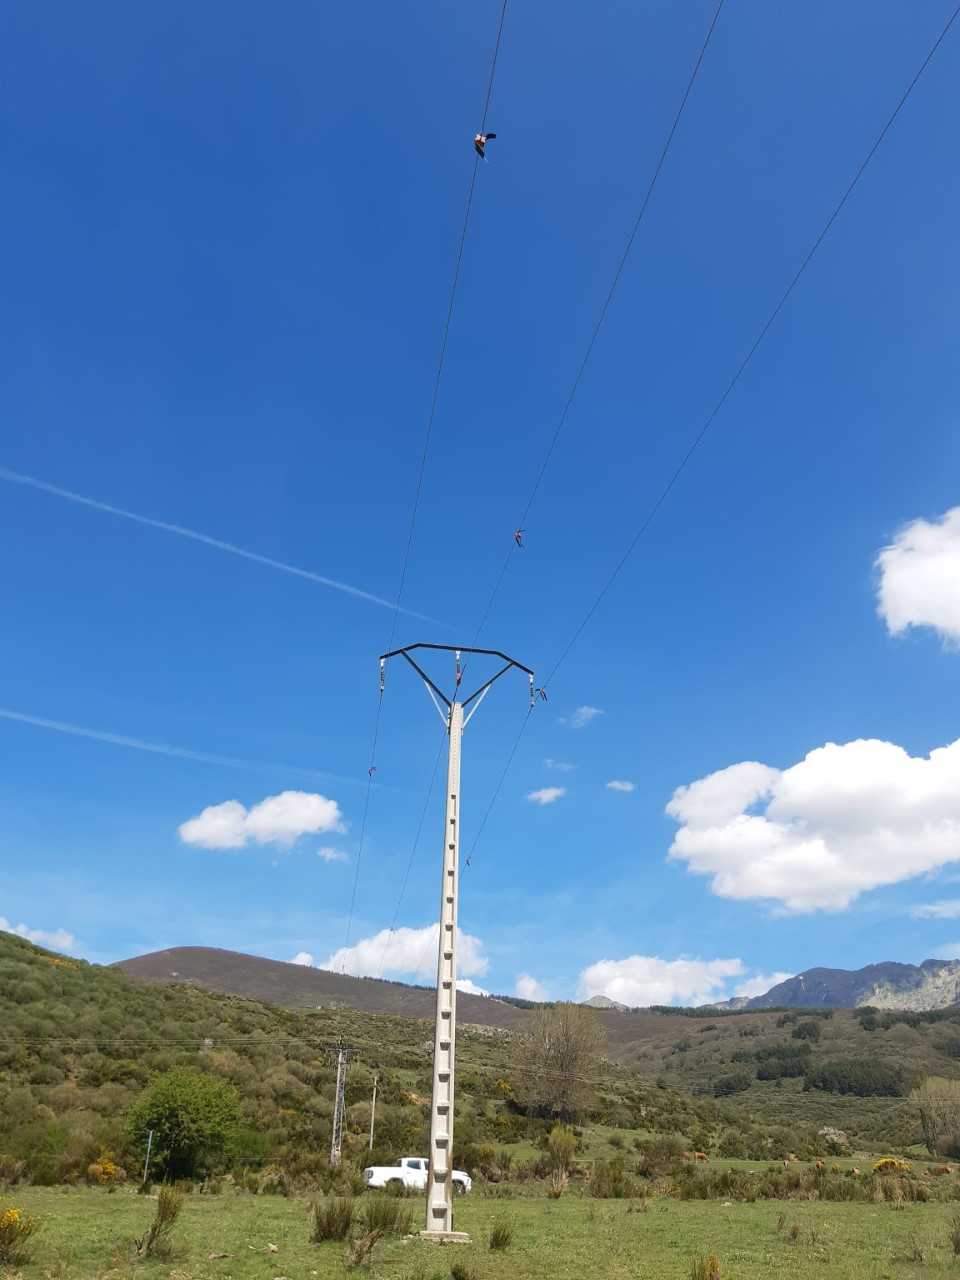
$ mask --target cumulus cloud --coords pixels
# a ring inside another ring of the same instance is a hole
[[[548,999],[548,992],[544,985],[528,973],[520,973],[516,979],[515,994],[520,998],[531,1001],[543,1001]]]
[[[744,998],[752,998],[764,995],[775,986],[793,977],[793,973],[777,971],[769,974],[758,974],[736,985],[733,990],[733,996]]]
[[[859,740],[817,748],[783,772],[756,762],[739,763],[676,790],[666,810],[680,825],[669,856],[686,862],[693,872],[711,877],[711,891],[724,898],[773,900],[792,913],[844,909],[863,892],[923,874],[960,859],[960,740],[932,751],[928,757],[911,757],[903,748],[882,740]]]
[[[916,519],[902,528],[891,544],[880,551],[876,560],[878,571],[878,611],[892,634],[899,634],[911,627],[929,627],[951,645],[960,645],[960,507],[954,507],[936,520]]]
[[[76,938],[72,933],[64,929],[48,930],[32,928],[21,922],[15,925],[0,915],[0,931],[12,934],[38,945],[61,951],[74,951],[76,947]]]
[[[439,939],[439,923],[417,929],[404,927],[393,930],[386,929],[349,947],[338,949],[325,960],[321,967],[328,970],[360,976],[382,976],[388,973],[412,976],[425,980],[435,978]],[[457,967],[464,977],[483,976],[489,965],[481,939],[457,929]]]
[[[317,850],[317,856],[322,860],[328,863],[343,862],[348,862],[348,855],[344,852],[332,847],[326,846]]]
[[[545,767],[550,770],[562,772],[571,772],[575,770],[577,766],[572,763],[547,757],[544,762]]]
[[[248,810],[240,801],[231,800],[205,808],[200,814],[186,821],[178,829],[180,839],[185,843],[209,849],[229,849],[242,848],[250,841],[260,844],[273,844],[288,847],[303,835],[345,830],[338,803],[321,795],[300,791],[286,791],[268,797]]]
[[[611,791],[623,793],[629,793],[635,791],[635,784],[627,780],[611,780],[606,783],[606,788]]]
[[[303,951],[296,954],[289,963],[296,965],[306,967],[315,967],[315,963],[314,956],[310,953]]]
[[[581,705],[570,716],[560,718],[560,723],[577,730],[584,728],[596,718],[605,714],[603,710],[590,705]]]
[[[544,806],[550,805],[566,794],[566,788],[554,786],[528,792],[526,798],[537,805]]]
[[[950,899],[917,906],[910,912],[915,918],[924,919],[953,919],[960,918],[960,899]]]
[[[490,992],[474,983],[470,978],[461,978],[456,981],[456,987],[457,991],[489,998]]]
[[[601,960],[583,970],[578,981],[581,999],[601,995],[629,1006],[644,1006],[659,1004],[698,1005],[722,998],[727,981],[744,973],[743,961],[734,958],[707,960],[682,958],[668,961],[656,956],[633,955],[620,960]]]

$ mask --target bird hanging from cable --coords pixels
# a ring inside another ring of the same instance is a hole
[[[377,766],[370,766],[368,769],[368,777],[372,780],[373,776],[377,771]]]
[[[523,549],[525,544],[523,540],[526,531],[521,528],[519,528],[514,531],[513,537],[516,544],[519,548]]]
[[[547,690],[543,687],[537,687],[536,692],[543,701],[546,702],[548,701]]]
[[[485,159],[485,149],[488,141],[496,139],[497,135],[493,132],[480,132],[475,135],[474,142],[475,151],[481,159]]]

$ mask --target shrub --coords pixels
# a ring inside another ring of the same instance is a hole
[[[28,1240],[39,1228],[39,1220],[24,1214],[18,1208],[8,1208],[0,1212],[0,1265],[19,1265],[27,1261],[28,1255],[25,1247]]]
[[[705,1256],[699,1255],[692,1260],[691,1271],[691,1280],[721,1280],[721,1272],[720,1263],[716,1253],[712,1252]]]
[[[903,1175],[910,1172],[911,1167],[908,1161],[895,1157],[887,1156],[879,1159],[873,1164],[872,1169],[875,1174],[883,1174]]]
[[[349,1246],[347,1256],[348,1265],[354,1267],[366,1265],[369,1261],[375,1246],[382,1237],[383,1233],[378,1230],[372,1230],[352,1241]]]
[[[312,1211],[313,1221],[311,1236],[311,1243],[321,1243],[333,1240],[343,1240],[347,1238],[353,1223],[354,1206],[352,1198],[346,1197],[332,1198],[315,1204]]]
[[[513,1237],[513,1232],[511,1227],[503,1222],[498,1222],[492,1227],[489,1240],[489,1246],[491,1250],[498,1251],[506,1250],[511,1245]]]
[[[381,1235],[390,1235],[403,1236],[411,1234],[413,1218],[412,1211],[404,1206],[401,1200],[395,1197],[368,1196],[364,1201],[363,1212],[364,1224],[368,1233],[377,1232]]]
[[[450,1272],[451,1280],[478,1280],[476,1271],[465,1262],[458,1260],[451,1265]]]
[[[821,1034],[821,1028],[818,1022],[812,1019],[798,1023],[792,1032],[792,1038],[799,1040],[805,1040],[815,1042],[819,1041]]]
[[[753,1077],[751,1073],[742,1070],[719,1078],[714,1083],[713,1092],[716,1097],[723,1097],[747,1090],[753,1082]]]
[[[664,1136],[645,1141],[641,1145],[641,1157],[639,1170],[643,1176],[656,1177],[671,1173],[682,1162],[684,1145],[680,1139],[670,1136]]]
[[[154,1219],[144,1236],[135,1241],[137,1254],[142,1257],[154,1257],[163,1259],[169,1257],[171,1247],[170,1236],[182,1208],[183,1198],[182,1193],[170,1187],[162,1187],[159,1193]]]
[[[620,1199],[632,1197],[636,1190],[633,1180],[626,1174],[623,1158],[618,1156],[607,1162],[599,1160],[595,1163],[589,1186],[590,1193],[594,1198],[609,1199]]]
[[[903,1096],[906,1090],[903,1074],[899,1068],[873,1059],[852,1059],[822,1063],[806,1072],[804,1090],[820,1090],[839,1094],[863,1097],[884,1096]]]
[[[560,1199],[566,1190],[569,1183],[569,1174],[565,1169],[557,1168],[552,1171],[549,1185],[547,1191],[548,1196],[553,1199]]]
[[[558,1124],[551,1129],[548,1139],[548,1148],[554,1168],[568,1172],[572,1164],[576,1149],[576,1137],[572,1129],[566,1125]]]

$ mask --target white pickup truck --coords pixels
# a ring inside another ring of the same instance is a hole
[[[428,1159],[404,1157],[392,1166],[367,1167],[363,1172],[363,1177],[366,1187],[372,1189],[384,1188],[398,1184],[417,1190],[425,1190],[427,1185],[429,1163]],[[472,1180],[468,1174],[454,1169],[451,1176],[454,1194],[465,1194],[472,1189]]]

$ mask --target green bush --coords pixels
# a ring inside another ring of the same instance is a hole
[[[312,1211],[312,1227],[310,1239],[314,1243],[347,1239],[353,1223],[354,1207],[352,1198],[328,1198],[315,1204]]]
[[[129,1134],[138,1145],[145,1150],[149,1131],[153,1131],[151,1161],[154,1171],[166,1178],[175,1180],[195,1178],[213,1170],[223,1162],[229,1140],[237,1129],[240,1117],[239,1099],[235,1087],[227,1080],[180,1066],[168,1071],[147,1088],[131,1109],[128,1118]]]
[[[364,1197],[363,1218],[365,1227],[368,1232],[378,1231],[382,1235],[406,1236],[411,1234],[413,1226],[413,1211],[403,1205],[403,1201],[394,1196],[382,1196],[369,1193]]]
[[[635,1183],[626,1172],[623,1158],[618,1156],[608,1161],[596,1160],[590,1180],[589,1187],[590,1194],[595,1198],[606,1199],[621,1199],[633,1197],[636,1192]]]
[[[489,1241],[489,1246],[492,1251],[502,1251],[507,1249],[511,1245],[513,1237],[513,1231],[511,1227],[502,1221],[494,1224],[491,1230]]]

